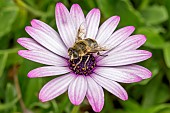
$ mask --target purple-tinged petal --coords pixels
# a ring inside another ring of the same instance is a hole
[[[35,51],[25,50],[22,50],[18,51],[18,54],[23,57],[30,60],[40,63],[48,65],[62,66],[66,66],[68,65],[66,60],[65,59],[61,57],[56,55],[53,53],[46,51],[39,51],[39,50],[37,51],[33,50]]]
[[[108,56],[103,58],[104,59],[99,60],[97,63],[98,66],[118,66],[127,65],[140,62],[145,60],[151,57],[152,55],[152,53],[144,50],[131,50],[133,51],[118,52],[112,54],[108,54]]]
[[[68,67],[54,66],[46,66],[44,67],[37,68],[33,70],[32,70],[28,73],[28,77],[32,78],[41,77],[53,76],[58,75],[65,74],[70,72],[70,69]]]
[[[66,50],[66,48],[62,40],[57,32],[51,27],[45,23],[39,20],[35,19],[34,18],[31,22],[32,27],[33,27],[42,31],[49,35],[52,39],[53,37],[53,41],[54,39],[56,43],[57,42],[60,46]]]
[[[33,27],[26,26],[28,27],[25,28],[27,33],[35,40],[43,46],[53,52],[64,57],[68,57],[67,52],[67,50],[61,46],[57,41],[56,43],[56,40],[49,35],[44,32]]]
[[[95,39],[97,34],[100,21],[100,10],[95,8],[93,9],[88,13],[86,17],[87,31],[86,37],[88,38],[92,38]]]
[[[138,48],[145,43],[146,39],[147,38],[143,35],[134,35],[127,38],[127,39],[115,48],[109,52],[111,53],[121,51],[126,51],[139,49]]]
[[[119,98],[123,100],[127,100],[128,98],[127,92],[125,90],[121,85],[116,82],[100,76],[94,73],[90,76],[95,80],[95,81],[108,91]]]
[[[99,44],[99,45],[103,45],[108,38],[109,40],[109,38],[113,32],[116,28],[120,20],[120,17],[118,16],[113,16],[108,19],[101,25],[97,34],[96,39]]]
[[[147,68],[137,65],[131,64],[133,65],[124,66],[116,67],[112,67],[114,68],[121,71],[128,73],[133,73],[142,78],[142,79],[146,79],[151,77],[152,75],[152,74]]]
[[[92,107],[92,109],[96,112],[100,112],[102,109],[104,105],[104,93],[102,87],[95,82],[90,76],[87,76],[86,79],[87,79],[88,87],[87,91],[86,96],[89,102]]]
[[[76,77],[76,75],[69,73],[69,74],[58,77],[50,81],[46,84],[45,84],[39,93],[39,99],[43,102],[45,102],[51,100],[64,93],[68,88],[68,87],[72,80],[74,80]]]
[[[135,29],[133,26],[128,26],[123,28],[122,28],[114,32],[110,37],[104,44],[109,50],[113,49],[114,48],[124,41],[125,40],[132,34]]]
[[[78,4],[73,4],[70,10],[70,14],[76,27],[76,31],[78,31],[79,28],[82,23],[86,21],[85,20],[84,14],[81,8]]]
[[[142,78],[138,76],[134,73],[122,71],[117,69],[113,67],[114,68],[110,67],[97,67],[94,71],[95,73],[101,76],[109,79],[115,81],[125,83],[129,83],[138,82],[142,80]]]
[[[56,8],[55,14],[56,18],[56,22],[58,30],[63,41],[68,48],[72,46],[74,44],[76,37],[77,34],[75,25],[74,24],[73,19],[72,19],[68,10],[62,3],[57,3]]]
[[[75,105],[77,105],[81,104],[84,99],[85,96],[87,91],[87,81],[85,76],[81,75],[77,76],[77,78],[69,85],[68,92],[69,98],[71,102]]]
[[[29,50],[35,50],[48,51],[47,49],[46,49],[34,40],[31,38],[19,38],[17,41],[19,44]]]

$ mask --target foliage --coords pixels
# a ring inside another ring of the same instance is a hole
[[[102,113],[151,113],[170,113],[170,73],[170,0],[61,0],[68,8],[74,3],[78,3],[83,9],[84,13],[87,13],[91,8],[98,7],[101,11],[102,15],[101,22],[114,15],[118,15],[122,18],[118,28],[129,25],[132,25],[136,27],[135,34],[145,34],[148,40],[142,48],[151,51],[154,56],[150,59],[141,63],[144,66],[151,70],[153,74],[152,78],[139,83],[127,84],[123,84],[129,95],[129,101],[122,101],[105,91],[105,105]],[[89,113],[93,112],[89,104],[86,99],[79,107],[74,107],[70,102],[66,93],[51,101],[50,102],[42,103],[38,100],[38,93],[40,89],[45,83],[52,78],[48,78],[28,79],[27,74],[29,71],[42,65],[22,58],[17,55],[17,51],[23,48],[16,43],[17,38],[24,36],[28,36],[24,30],[25,26],[30,25],[30,21],[35,18],[39,19],[47,23],[55,29],[56,29],[54,13],[55,5],[59,0],[0,0],[0,112],[5,113],[54,113],[83,113],[88,110]],[[17,89],[20,86],[21,92]]]

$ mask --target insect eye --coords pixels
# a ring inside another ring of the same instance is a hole
[[[72,50],[74,49],[70,48],[69,47],[68,52],[72,53],[74,51]]]
[[[73,53],[74,58],[78,58],[78,54],[75,50]]]

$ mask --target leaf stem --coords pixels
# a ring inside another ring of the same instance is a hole
[[[72,113],[78,113],[80,106],[74,106],[71,112]]]
[[[22,96],[20,86],[18,79],[18,71],[19,65],[17,64],[15,65],[14,65],[10,71],[11,77],[12,75],[14,79],[14,83],[17,93],[17,97],[18,95],[20,105],[23,112],[24,113],[33,113],[27,109],[22,98]]]
[[[14,48],[10,49],[0,50],[0,54],[6,54],[17,53],[17,51],[21,48]]]
[[[8,58],[8,54],[6,52],[3,56],[0,69],[0,78],[2,76],[4,68],[5,68],[7,59]]]
[[[26,9],[28,11],[37,16],[42,16],[47,15],[43,12],[38,10],[31,7],[25,3],[21,0],[14,0],[15,3],[19,6]]]

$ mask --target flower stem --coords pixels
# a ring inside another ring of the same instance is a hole
[[[18,72],[19,64],[16,64],[10,69],[9,74],[9,75],[13,77],[16,90],[18,98],[19,98],[19,102],[22,110],[23,112],[24,113],[33,113],[27,109],[22,98],[22,95],[19,82],[18,79]]]
[[[45,14],[45,13],[38,10],[34,9],[25,3],[21,0],[14,0],[15,3],[19,6],[26,9],[27,10],[33,14],[37,16],[44,16]]]
[[[16,52],[22,48],[12,48],[10,49],[0,50],[0,54],[5,54],[18,53]]]
[[[78,113],[80,106],[74,106],[71,112],[72,113]]]
[[[5,68],[7,59],[8,58],[8,54],[6,52],[3,56],[0,68],[0,77],[1,77]]]

